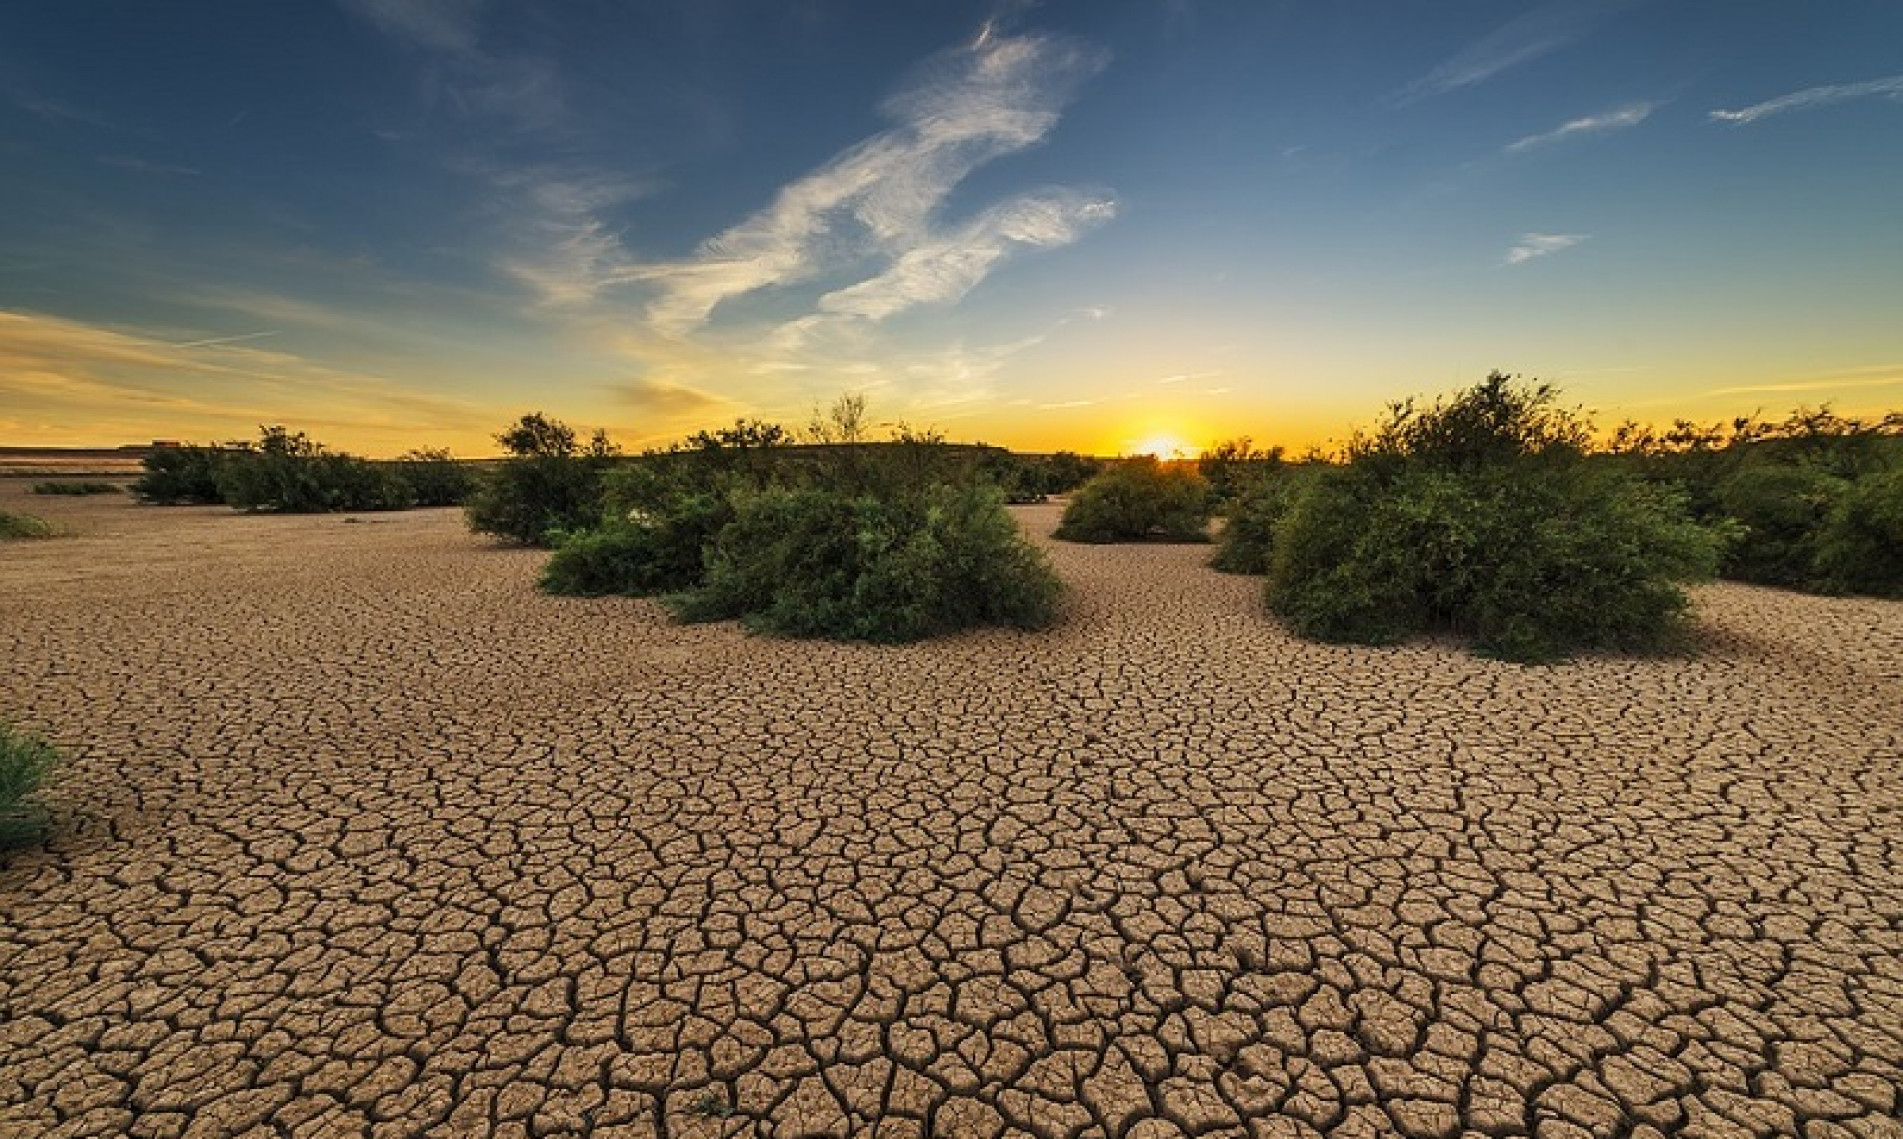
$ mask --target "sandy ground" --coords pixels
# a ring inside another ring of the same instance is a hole
[[[1456,1135],[1896,1136],[1903,1047],[1903,605],[1718,586],[1698,594],[1708,647],[1696,660],[1595,660],[1549,670],[1490,663],[1433,645],[1378,651],[1298,643],[1258,612],[1255,583],[1204,570],[1205,549],[1051,547],[1074,594],[1061,627],[888,649],[755,639],[730,626],[674,627],[651,602],[544,598],[531,584],[541,556],[470,537],[453,511],[297,519],[137,507],[123,499],[43,499],[0,485],[0,505],[61,520],[73,537],[0,547],[0,714],[48,733],[70,753],[50,843],[0,857],[0,1133],[7,1136]],[[1038,536],[1056,523],[1049,507],[1020,512]]]

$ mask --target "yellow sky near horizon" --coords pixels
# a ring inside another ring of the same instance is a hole
[[[156,330],[106,326],[26,312],[0,311],[0,446],[113,447],[165,439],[205,442],[254,437],[262,424],[283,424],[337,449],[381,458],[420,447],[445,447],[468,458],[495,454],[494,434],[526,411],[541,410],[586,432],[600,425],[626,449],[639,452],[746,415],[803,427],[812,410],[789,401],[766,407],[701,394],[724,384],[651,383],[641,386],[640,426],[630,425],[629,408],[604,399],[573,399],[577,384],[467,383],[468,395],[432,390],[427,377],[377,375],[328,365],[267,340],[177,341]],[[901,419],[962,442],[983,441],[1026,452],[1142,453],[1166,442],[1190,455],[1220,440],[1243,436],[1296,451],[1345,439],[1353,429],[1374,424],[1390,399],[1445,393],[1480,379],[1480,374],[1438,384],[1403,375],[1383,391],[1366,379],[1323,383],[1246,379],[1239,370],[1161,378],[1135,365],[1129,381],[1069,385],[1080,397],[1041,404],[1004,398],[896,413],[880,405],[880,383],[841,384],[839,391],[863,390],[874,431]],[[1708,423],[1751,414],[1777,419],[1796,408],[1828,404],[1842,415],[1871,417],[1903,406],[1903,364],[1873,364],[1818,372],[1777,365],[1749,375],[1730,365],[1719,376],[1679,370],[1666,391],[1642,368],[1546,377],[1560,387],[1564,403],[1586,407],[1603,432],[1628,418],[1660,425],[1680,417]]]

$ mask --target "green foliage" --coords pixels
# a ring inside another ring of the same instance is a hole
[[[0,720],[0,842],[10,842],[30,836],[42,822],[42,811],[35,799],[36,794],[59,761],[59,753],[43,739]]]
[[[1771,463],[1744,467],[1718,485],[1715,496],[1720,512],[1744,526],[1743,538],[1730,551],[1722,568],[1727,577],[1789,588],[1803,588],[1815,583],[1816,546],[1821,529],[1850,484],[1816,467]]]
[[[1841,493],[1816,538],[1814,564],[1818,582],[1826,589],[1903,599],[1903,467],[1860,477]]]
[[[51,538],[55,532],[54,527],[44,520],[32,515],[11,513],[0,509],[0,540]]]
[[[1141,541],[1196,542],[1207,541],[1207,526],[1213,511],[1208,482],[1189,464],[1162,463],[1153,456],[1141,456],[1118,463],[1089,481],[1071,498],[1055,536],[1064,540],[1088,543],[1136,542]]]
[[[1220,572],[1259,575],[1268,573],[1277,528],[1312,477],[1311,468],[1277,465],[1257,475],[1238,496],[1231,500],[1224,512],[1225,521],[1211,565]]]
[[[598,429],[585,450],[577,446],[573,429],[538,412],[524,416],[496,438],[512,456],[486,472],[464,505],[470,529],[526,545],[550,546],[566,534],[598,526],[604,506],[602,476],[614,463],[618,451]]]
[[[46,496],[93,496],[122,493],[122,488],[114,483],[95,481],[48,481],[34,484],[31,490],[32,494]]]
[[[472,490],[474,479],[467,467],[456,461],[447,449],[415,449],[398,458],[389,470],[406,490],[413,505],[420,507],[441,507],[462,505]]]
[[[730,498],[719,493],[674,493],[652,509],[634,509],[600,528],[561,535],[541,579],[541,588],[550,593],[587,596],[619,595],[646,596],[685,590],[698,584],[704,571],[704,552],[735,514]]]
[[[227,457],[242,448],[242,443],[229,446],[192,446],[156,448],[146,454],[142,462],[144,474],[133,486],[133,493],[143,501],[157,505],[216,504],[225,501],[219,485],[219,475]]]
[[[1347,466],[1323,473],[1297,494],[1272,529],[1266,601],[1299,633],[1326,640],[1384,644],[1438,628],[1464,635],[1483,653],[1520,661],[1551,661],[1580,649],[1655,650],[1673,645],[1682,636],[1687,600],[1678,584],[1712,575],[1728,534],[1690,519],[1682,493],[1646,483],[1628,471],[1584,460],[1589,427],[1577,414],[1555,408],[1552,388],[1521,386],[1496,372],[1474,388],[1424,411],[1409,403],[1393,405],[1383,427],[1350,443]]]
[[[408,485],[387,467],[350,455],[330,452],[301,432],[294,433],[281,426],[262,427],[260,440],[253,448],[227,449],[217,475],[217,486],[225,503],[242,510],[267,510],[282,513],[320,513],[351,510],[400,510],[414,504]]]
[[[686,620],[744,619],[752,628],[790,636],[898,643],[984,624],[1038,629],[1053,621],[1061,586],[1040,552],[1026,542],[995,491],[988,488],[936,486],[917,494],[850,494],[824,485],[750,493],[736,499],[736,518],[722,530],[708,553],[706,577],[698,588],[675,599],[676,611]]]
[[[1202,453],[1197,460],[1198,471],[1210,485],[1212,497],[1219,504],[1227,504],[1244,495],[1281,466],[1284,450],[1278,446],[1262,450],[1255,448],[1251,437],[1241,436],[1220,443]]]

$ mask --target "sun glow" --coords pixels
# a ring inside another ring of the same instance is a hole
[[[1194,457],[1198,450],[1178,437],[1166,434],[1155,434],[1143,438],[1127,445],[1124,449],[1124,453],[1130,455],[1154,455],[1159,459],[1167,461],[1185,459]]]

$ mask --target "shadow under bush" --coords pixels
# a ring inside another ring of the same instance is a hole
[[[1062,540],[1094,544],[1153,541],[1168,542],[1207,542],[1207,528],[1213,509],[1209,486],[1192,465],[1163,463],[1153,456],[1139,456],[1110,467],[1079,488],[1069,503],[1054,536]]]

